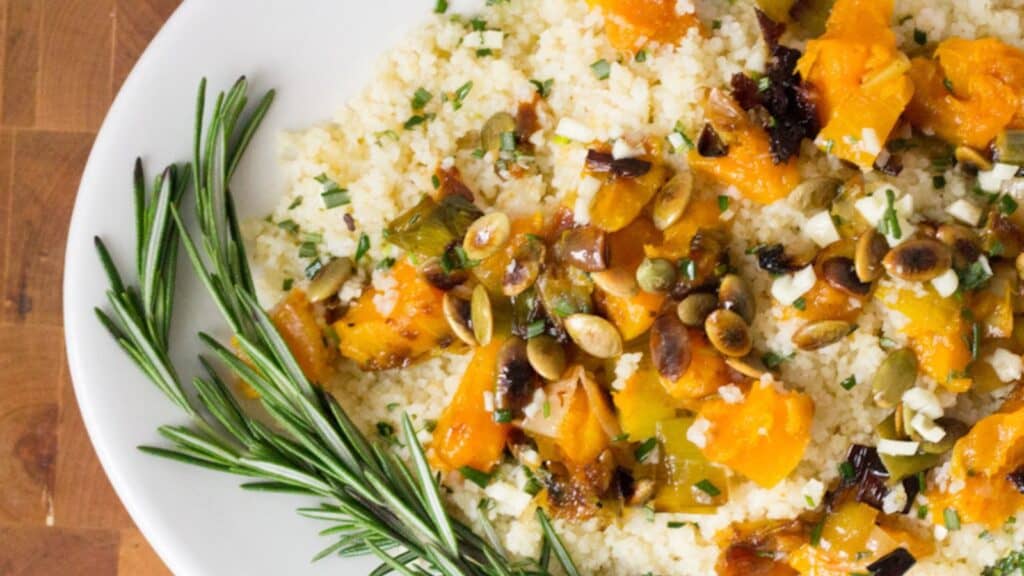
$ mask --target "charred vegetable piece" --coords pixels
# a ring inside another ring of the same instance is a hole
[[[693,418],[679,418],[659,422],[657,429],[657,435],[662,451],[658,469],[659,488],[654,501],[655,509],[660,512],[683,513],[713,513],[716,508],[728,501],[728,480],[725,470],[709,462],[695,445],[687,439],[687,431],[694,422]]]
[[[595,196],[590,209],[590,221],[592,225],[607,232],[614,232],[622,229],[635,220],[669,177],[669,173],[665,165],[645,159],[635,158],[634,163],[645,162],[646,170],[636,169],[635,175],[616,175],[611,169],[595,172],[588,167],[588,172],[601,181],[601,185]]]
[[[774,486],[788,475],[798,464],[810,439],[810,427],[814,409],[813,401],[801,392],[781,391],[773,383],[755,382],[740,403],[732,404],[720,399],[711,399],[704,403],[699,410],[699,417],[709,423],[705,436],[706,444],[700,449],[709,460],[728,466],[764,487]]]
[[[702,330],[690,328],[686,339],[688,352],[690,358],[687,367],[677,379],[662,377],[662,385],[669,394],[681,402],[687,403],[704,398],[716,393],[719,387],[730,383],[730,377],[729,370],[721,354],[717,352],[707,339]]]
[[[667,393],[660,382],[658,374],[650,365],[642,365],[625,384],[624,388],[612,395],[622,433],[628,434],[631,439],[644,440],[655,436],[658,422],[673,418],[676,413],[676,402]]]
[[[688,29],[700,25],[695,13],[681,14],[677,12],[674,0],[589,0],[590,4],[601,8],[606,14],[605,30],[612,45],[619,50],[627,52],[634,52],[640,49],[648,42],[655,42],[661,44],[674,44],[687,33]]]
[[[658,317],[651,328],[650,337],[650,351],[653,364],[660,375],[670,381],[674,382],[679,380],[689,367],[691,359],[691,354],[687,329],[674,313],[669,312]]]
[[[653,166],[650,161],[639,158],[628,157],[616,159],[611,153],[594,150],[588,150],[586,165],[589,171],[593,173],[607,173],[614,177],[623,178],[637,178],[649,172]]]
[[[501,461],[510,428],[508,424],[495,422],[492,412],[487,410],[484,399],[485,393],[493,392],[498,373],[498,358],[504,342],[495,338],[488,346],[477,348],[463,376],[456,394],[441,415],[433,434],[432,453],[434,467],[448,471],[468,467],[486,473]]]
[[[854,444],[849,450],[846,461],[849,467],[843,467],[852,472],[843,476],[838,492],[841,496],[846,490],[851,490],[856,500],[866,504],[880,511],[884,509],[884,500],[891,489],[889,473],[874,447]],[[902,511],[905,515],[913,508],[914,499],[921,489],[916,476],[910,476],[902,479],[901,483],[907,496],[907,503]]]
[[[792,257],[787,255],[784,248],[780,243],[759,247],[756,252],[758,264],[761,269],[772,274],[778,275],[787,274],[802,269],[806,264],[796,262]]]
[[[498,414],[507,414],[513,418],[518,416],[522,408],[531,400],[536,383],[536,375],[528,359],[526,342],[520,338],[512,337],[505,341],[497,357],[497,372],[494,391],[494,407],[496,420]]]
[[[414,207],[390,222],[385,230],[385,237],[387,241],[408,252],[430,257],[441,257],[452,244],[461,241],[472,223],[482,215],[481,211],[473,205],[471,201],[460,195],[449,195],[438,201],[426,196]]]
[[[292,289],[270,312],[271,320],[295,358],[306,377],[312,382],[319,383],[325,380],[330,370],[329,363],[331,352],[325,343],[322,329],[317,320],[314,309],[304,292],[298,289]]]
[[[596,227],[590,226],[583,226],[563,231],[553,249],[555,258],[564,264],[574,266],[586,272],[596,272],[604,270],[608,267],[608,259],[605,233]]]

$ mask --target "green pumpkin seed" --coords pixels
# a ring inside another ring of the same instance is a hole
[[[915,384],[917,376],[918,365],[916,357],[912,350],[904,348],[892,351],[880,365],[874,376],[872,383],[873,398],[876,404],[883,407],[894,407],[901,401],[903,394]]]
[[[942,428],[946,433],[944,437],[935,443],[924,439],[911,428],[910,431],[910,437],[914,440],[919,441],[923,452],[930,454],[943,454],[951,450],[959,439],[966,435],[970,428],[964,423],[956,419],[949,417],[941,417],[935,421],[935,424]]]
[[[485,123],[480,134],[482,149],[489,152],[496,152],[500,150],[502,146],[502,138],[505,133],[514,133],[516,129],[516,119],[511,114],[504,112],[498,112],[490,117]]]
[[[486,289],[483,285],[477,285],[473,291],[470,303],[470,317],[472,325],[473,337],[480,346],[485,346],[489,344],[493,336],[494,324],[493,310],[489,295]]]
[[[564,372],[566,367],[566,358],[563,346],[555,339],[547,335],[541,335],[530,339],[527,343],[527,358],[535,372],[548,381],[558,380]]]
[[[888,251],[888,244],[885,238],[874,228],[869,228],[857,239],[854,262],[856,275],[861,282],[872,282],[880,276],[884,269],[882,262]]]
[[[676,267],[668,260],[660,258],[645,258],[638,267],[636,273],[636,280],[637,284],[641,290],[652,293],[665,292],[671,289],[676,279]]]
[[[702,327],[708,316],[718,307],[718,298],[713,294],[702,292],[688,294],[679,304],[677,308],[677,315],[684,325],[691,327]]]
[[[833,320],[823,320],[809,323],[803,326],[794,333],[792,337],[793,343],[802,350],[809,351],[817,350],[840,341],[853,331],[854,326],[848,322]]]
[[[334,258],[318,271],[309,282],[309,287],[306,291],[306,297],[313,303],[320,302],[332,298],[351,277],[354,269],[351,258],[346,256],[341,258]]]
[[[663,185],[656,196],[652,209],[652,221],[659,230],[665,230],[677,222],[685,213],[691,199],[693,184],[693,176],[687,170],[676,174]]]
[[[718,299],[723,308],[734,311],[742,317],[745,322],[749,324],[753,322],[756,306],[753,295],[744,280],[736,274],[727,274],[722,278],[718,293]]]
[[[511,233],[511,224],[507,215],[502,212],[492,212],[479,218],[470,225],[463,241],[463,248],[469,258],[475,260],[482,260],[496,253],[507,243]]]

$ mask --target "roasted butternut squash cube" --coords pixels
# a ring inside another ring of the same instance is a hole
[[[692,329],[687,330],[691,358],[689,366],[679,379],[675,381],[662,377],[661,382],[665,390],[670,396],[678,401],[692,405],[693,401],[701,399],[716,393],[719,387],[730,383],[730,372],[722,356],[711,344],[701,329]]]
[[[635,177],[617,177],[607,173],[593,174],[601,182],[601,186],[597,192],[590,207],[590,223],[598,228],[607,232],[615,232],[621,230],[635,220],[669,177],[668,169],[660,162],[652,161],[650,169],[642,175]]]
[[[658,479],[659,487],[654,501],[655,509],[660,512],[681,513],[713,513],[716,508],[728,501],[728,478],[724,469],[708,461],[696,446],[687,439],[687,431],[694,422],[694,418],[679,418],[658,422],[657,433],[662,451],[658,469]]]
[[[676,10],[676,0],[590,0],[591,4],[602,9],[605,16],[605,29],[609,40],[615,48],[628,52],[636,52],[648,42],[656,42],[662,44],[674,44],[685,35],[690,28],[696,27],[699,23],[696,14],[679,14]]]
[[[306,377],[312,382],[322,383],[329,374],[331,352],[324,340],[323,329],[317,320],[313,307],[302,290],[294,288],[270,312],[271,320],[292,353]]]
[[[714,157],[704,157],[694,150],[688,156],[691,168],[712,178],[723,185],[736,187],[744,197],[760,204],[769,204],[786,197],[801,180],[795,157],[786,163],[776,164],[771,154],[770,143],[767,132],[745,118],[733,131],[723,134],[729,144],[726,156]]]

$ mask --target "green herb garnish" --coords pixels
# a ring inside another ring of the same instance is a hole
[[[604,80],[608,78],[610,74],[610,64],[606,59],[601,59],[594,62],[589,66],[598,80]]]
[[[720,489],[716,486],[708,479],[702,479],[701,481],[697,482],[694,486],[706,494],[712,497],[720,496],[721,492]]]
[[[635,456],[638,462],[644,462],[657,447],[657,439],[653,437],[646,440],[635,449]]]
[[[357,263],[366,255],[370,248],[370,240],[368,235],[364,232],[360,234],[357,243],[357,248],[354,257],[354,261]]]
[[[411,100],[411,106],[413,110],[421,110],[433,99],[433,94],[422,87],[419,87],[415,92]]]

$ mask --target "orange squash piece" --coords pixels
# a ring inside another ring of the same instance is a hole
[[[721,211],[719,207],[717,198],[706,195],[692,199],[688,206],[684,216],[677,222],[664,231],[663,238],[660,243],[644,242],[644,251],[648,257],[655,258],[679,259],[689,255],[691,241],[698,231],[702,229],[723,228],[727,224],[721,220]]]
[[[295,358],[306,377],[312,382],[322,383],[329,373],[330,350],[324,340],[322,329],[317,321],[312,305],[302,290],[294,288],[270,311],[270,319]]]
[[[690,168],[709,176],[724,185],[736,187],[744,197],[761,204],[769,204],[787,196],[800,181],[800,177],[795,156],[788,163],[776,164],[772,157],[768,135],[761,127],[753,123],[745,115],[730,131],[718,130],[729,146],[727,155],[719,157],[706,157],[693,150],[688,154]]]
[[[951,38],[942,42],[936,50],[934,59],[915,58],[911,66],[910,76],[916,88],[914,97],[907,110],[907,115],[915,127],[935,134],[951,143],[983,149],[1006,127],[1024,127],[1024,52],[993,38],[970,40]]]
[[[431,463],[437,470],[452,471],[466,466],[487,473],[501,461],[506,442],[511,426],[494,422],[493,413],[486,410],[484,396],[486,392],[493,392],[497,374],[497,358],[504,340],[496,337],[489,345],[476,349],[457,390],[452,400],[441,414],[433,434],[431,457]]]
[[[539,234],[543,231],[544,223],[542,214],[538,213],[530,216],[516,218],[511,221],[510,234],[510,239],[505,248],[484,259],[471,269],[473,276],[494,296],[502,296],[502,281],[506,270],[515,253],[517,246],[526,241],[529,234]]]
[[[636,177],[614,177],[607,173],[596,173],[590,175],[601,181],[602,185],[596,194],[590,207],[590,223],[598,228],[607,232],[615,232],[621,230],[635,220],[669,177],[668,169],[662,164],[650,158],[643,158],[651,162],[651,168],[643,175]]]
[[[896,47],[896,38],[890,27],[893,11],[893,0],[838,0],[834,5],[823,36],[808,43],[807,48],[797,65],[797,71],[816,91],[820,120],[823,127],[816,140],[819,147],[836,156],[864,168],[871,167],[914,93],[914,84],[907,75],[911,63]]]
[[[712,395],[722,386],[730,383],[729,369],[720,353],[712,346],[704,334],[703,330],[697,329],[688,329],[691,360],[687,369],[676,382],[665,378],[661,379],[662,384],[670,396],[679,401],[687,403]]]
[[[453,337],[442,310],[443,292],[429,284],[410,263],[403,260],[395,264],[389,273],[395,284],[391,294],[384,295],[375,289],[367,289],[333,326],[340,339],[340,350],[342,355],[354,361],[364,370],[381,370],[405,366],[433,352],[452,345]],[[385,314],[379,310],[375,301],[378,297],[395,300],[393,307]]]
[[[646,332],[652,325],[666,298],[664,294],[639,291],[631,297],[623,297],[595,288],[595,302],[598,308],[619,330],[624,340],[632,340]],[[648,219],[642,217],[636,219],[624,228],[607,236],[610,267],[632,276],[644,257],[644,245],[661,241],[661,234]]]
[[[591,5],[601,7],[605,16],[605,30],[611,44],[617,49],[631,53],[640,50],[648,42],[656,42],[662,44],[674,44],[685,35],[690,28],[699,25],[696,14],[677,14],[675,0],[590,0]]]
[[[621,432],[618,421],[603,391],[589,373],[581,366],[575,366],[568,371],[566,378],[547,386],[546,391],[549,412],[530,416],[523,423],[523,429],[537,436],[538,445],[552,441],[560,459],[573,466],[583,466],[592,462],[611,444],[611,439]]]
[[[706,441],[702,451],[709,460],[726,465],[764,487],[772,487],[787,476],[800,463],[809,440],[814,404],[810,397],[800,392],[779,390],[773,382],[755,382],[742,401],[736,404],[731,404],[721,399],[710,399],[700,407],[699,416],[710,424],[705,436]]]
[[[628,434],[629,438],[635,441],[645,440],[655,435],[658,422],[673,418],[676,412],[675,403],[672,397],[667,394],[660,381],[658,374],[645,358],[644,364],[627,381],[623,389],[613,394],[613,402],[617,412],[619,423],[623,433]]]

